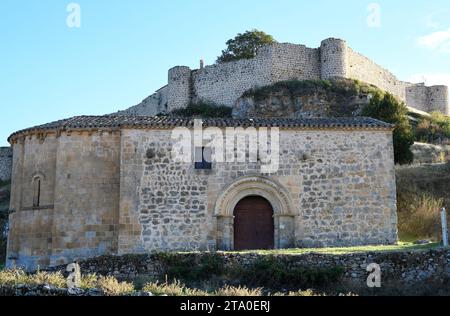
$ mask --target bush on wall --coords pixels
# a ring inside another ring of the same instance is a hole
[[[227,40],[227,48],[222,51],[222,55],[218,57],[217,62],[221,63],[243,59],[250,59],[255,57],[259,48],[263,47],[265,45],[270,44],[276,42],[272,36],[261,31],[254,29],[251,31],[247,31],[243,34],[239,34],[233,39]]]

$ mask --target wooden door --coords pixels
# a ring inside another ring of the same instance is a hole
[[[246,197],[236,205],[234,212],[234,250],[241,250],[274,249],[274,228],[273,209],[270,203],[263,197]]]

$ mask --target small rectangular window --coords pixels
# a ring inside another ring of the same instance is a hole
[[[208,170],[212,169],[212,164],[211,160],[212,156],[212,152],[211,148],[207,147],[205,147],[199,148],[201,147],[195,149],[195,169],[200,170]]]

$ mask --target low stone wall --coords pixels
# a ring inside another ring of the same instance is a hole
[[[0,181],[6,181],[11,179],[12,165],[12,159],[13,155],[11,147],[0,147]]]
[[[401,286],[410,286],[421,283],[447,283],[450,275],[450,249],[436,249],[436,250],[400,252],[361,253],[340,255],[317,254],[313,253],[298,255],[275,255],[276,259],[283,263],[286,268],[301,267],[312,269],[318,269],[342,267],[344,272],[341,284],[350,283],[357,287],[365,287],[369,273],[365,270],[369,264],[374,263],[380,264],[382,282],[399,284]],[[163,262],[164,255],[153,254],[151,255],[130,255],[118,257],[102,257],[80,262],[81,272],[85,274],[95,273],[99,275],[110,275],[123,280],[133,280],[138,277],[145,276],[163,280],[167,271],[167,262]],[[268,256],[248,253],[244,254],[236,253],[218,253],[214,255],[224,260],[224,269],[236,267],[251,267],[256,261]],[[182,260],[184,256],[193,256],[199,259],[207,254],[173,254]],[[56,267],[52,271],[64,271],[65,267]]]

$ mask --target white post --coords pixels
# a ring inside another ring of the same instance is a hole
[[[449,246],[448,239],[447,220],[446,208],[442,208],[441,212],[442,230],[443,247],[447,247]]]

